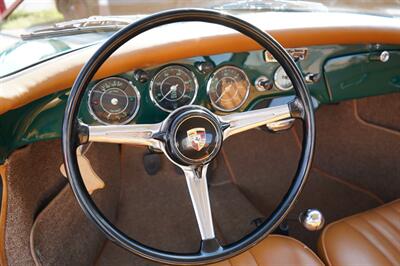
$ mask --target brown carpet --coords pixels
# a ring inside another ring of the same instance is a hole
[[[279,201],[287,190],[295,169],[296,159],[299,154],[299,149],[291,131],[274,135],[258,130],[254,130],[239,135],[225,146],[225,150],[239,186],[243,192],[265,216],[269,216]],[[369,194],[355,189],[334,179],[318,170],[312,170],[306,185],[298,201],[288,217],[290,235],[302,241],[315,250],[318,232],[309,232],[302,227],[298,221],[298,215],[307,208],[319,208],[323,213],[328,223],[348,215],[378,206],[381,203]],[[242,152],[246,144],[257,148],[247,154]]]
[[[276,134],[272,134],[261,130],[252,130],[235,136],[224,143],[224,153],[232,171],[231,174],[233,180],[241,190],[260,211],[265,215],[269,215],[281,199],[288,188],[297,166],[299,156],[299,152],[295,140],[290,132],[284,132]]]
[[[394,93],[385,95],[373,97],[368,97],[363,99],[357,100],[358,113],[361,118],[367,122],[393,130],[400,131],[400,93]]]
[[[31,255],[30,246],[30,233],[34,220],[35,215],[44,207],[45,203],[59,192],[66,184],[65,178],[60,174],[58,169],[62,162],[60,149],[61,145],[59,141],[49,141],[34,144],[14,152],[9,159],[7,182],[8,200],[5,235],[5,249],[9,265],[19,265],[24,266],[31,265],[35,265]]]
[[[400,134],[396,134],[385,130],[363,124],[356,119],[354,105],[354,101],[347,101],[336,105],[322,106],[316,114],[317,124],[317,137],[316,154],[314,162],[314,166],[342,179],[372,192],[382,199],[386,202],[396,199],[400,197]],[[387,109],[377,109],[375,112],[385,113]],[[391,112],[389,115],[394,116]]]
[[[142,157],[146,150],[142,148],[122,146],[122,166],[122,191],[117,226],[131,237],[147,245],[165,250],[179,252],[194,252],[199,249],[200,237],[190,199],[183,174],[179,174],[175,167],[162,155],[162,171],[153,176],[147,175],[142,164]],[[243,195],[236,186],[231,183],[222,158],[220,157],[217,162],[218,167],[209,167],[215,171],[210,171],[210,195],[217,236],[224,243],[230,243],[239,239],[255,228],[251,221],[262,216]],[[126,252],[108,240],[99,258],[96,265],[155,265],[153,263],[142,259]]]
[[[236,185],[232,184],[226,184],[214,186],[211,186],[209,190],[210,194],[210,198],[216,230],[218,231],[217,235],[223,245],[229,244],[241,239],[241,238],[254,230],[256,227],[253,221],[258,218],[262,218],[262,215],[254,206],[239,190]]]
[[[147,150],[144,148],[122,146],[122,187],[117,226],[131,237],[145,244],[153,247],[171,251],[190,252],[198,251],[200,239],[194,214],[186,186],[186,182],[183,175],[179,174],[176,170],[175,166],[162,156],[162,171],[153,176],[149,176],[145,171],[142,163],[143,155]],[[98,258],[97,265],[154,265],[152,263],[130,254],[108,241],[100,257]]]
[[[31,232],[31,244],[32,254],[38,265],[92,265],[101,249],[104,244],[105,238],[90,220],[86,217],[75,199],[69,186],[66,186],[57,196],[39,215],[36,219]],[[108,219],[115,222],[119,198],[120,188],[120,172],[119,149],[119,145],[101,144],[98,143],[91,145],[90,150],[86,153],[96,173],[102,178],[106,185],[105,189],[99,190],[94,192],[93,197],[97,205],[102,211]]]

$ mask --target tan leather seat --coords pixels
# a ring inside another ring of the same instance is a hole
[[[247,251],[228,260],[218,263],[212,265],[215,266],[267,266],[272,265],[287,266],[294,265],[298,266],[305,265],[324,265],[317,255],[301,242],[290,237],[278,235],[271,235]]]
[[[400,265],[400,199],[388,204],[353,216],[342,219],[327,226],[322,233],[320,238],[318,247],[320,256],[328,265],[377,265],[381,266],[388,265]]]

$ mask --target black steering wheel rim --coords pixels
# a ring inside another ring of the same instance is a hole
[[[176,9],[157,13],[134,22],[116,33],[101,46],[85,65],[80,72],[71,90],[65,111],[62,132],[62,146],[64,162],[70,185],[79,204],[84,212],[111,241],[131,252],[142,257],[164,264],[198,264],[211,263],[226,259],[242,252],[255,245],[269,234],[285,217],[300,193],[306,181],[311,165],[314,151],[315,139],[315,123],[312,102],[301,73],[296,64],[288,53],[274,38],[245,21],[230,15],[216,11],[200,9]],[[208,253],[202,252],[191,254],[180,254],[162,251],[146,246],[130,238],[113,225],[101,212],[92,200],[86,189],[79,170],[76,154],[76,149],[80,143],[79,137],[81,134],[77,116],[80,104],[87,86],[103,63],[122,45],[136,36],[148,30],[162,25],[185,21],[194,21],[207,22],[222,25],[236,30],[252,39],[269,51],[282,66],[291,80],[300,103],[298,106],[303,120],[303,139],[301,155],[296,173],[288,191],[273,213],[268,217],[266,221],[251,233],[240,240],[214,252]]]

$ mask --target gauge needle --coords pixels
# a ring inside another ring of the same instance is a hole
[[[179,85],[180,84],[177,84],[170,86],[170,90],[160,99],[160,102],[164,100],[169,94],[176,91]]]
[[[216,103],[220,101],[226,93],[230,90],[232,85],[228,85],[227,87],[224,87],[222,94],[219,96],[215,102]]]

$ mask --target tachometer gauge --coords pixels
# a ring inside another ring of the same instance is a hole
[[[178,65],[170,65],[158,72],[152,80],[150,86],[150,96],[154,103],[161,109],[168,112],[172,111],[184,105],[189,105],[193,103],[197,94],[198,86],[197,80],[193,72],[185,67]]]
[[[126,124],[132,120],[138,112],[140,103],[140,95],[137,89],[128,81],[122,78],[115,77],[111,77],[100,81],[93,87],[89,93],[89,108],[90,112],[94,117],[95,119],[104,124]]]
[[[247,98],[250,90],[250,83],[248,78],[246,74],[240,69],[236,67],[230,66],[225,66],[215,71],[208,82],[207,87],[208,94],[212,105],[218,110],[226,112],[233,111],[239,108],[243,105]]]
[[[274,77],[274,81],[275,85],[279,90],[283,91],[287,91],[293,89],[293,86],[291,81],[282,67],[281,65],[275,72]]]

